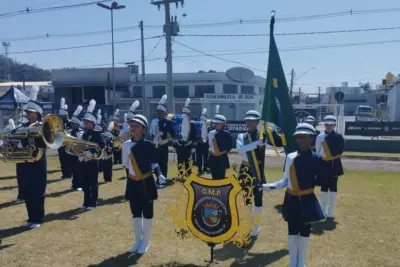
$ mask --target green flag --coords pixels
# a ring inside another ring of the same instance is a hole
[[[275,19],[273,15],[271,19],[270,28],[270,38],[269,55],[267,77],[262,113],[262,120],[265,122],[273,123],[281,129],[281,135],[286,154],[296,151],[296,142],[293,135],[297,124],[290,97],[287,83],[274,36],[274,29]]]

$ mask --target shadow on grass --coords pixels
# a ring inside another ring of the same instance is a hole
[[[25,227],[19,226],[15,227],[14,227],[6,229],[1,229],[0,232],[0,237],[1,239],[11,237],[11,236],[15,236],[27,231],[31,230],[33,229]]]
[[[0,177],[0,180],[9,180],[18,178],[15,176],[17,175],[11,175],[13,176],[8,176]],[[61,171],[59,170],[49,170],[48,169],[47,174],[51,174],[56,173]]]
[[[0,187],[0,191],[5,191],[12,190],[16,188],[18,188],[18,186],[8,186],[4,187]]]
[[[107,199],[98,199],[98,206],[113,205],[120,204],[126,201],[124,195],[120,195],[122,196],[117,196]]]
[[[74,192],[75,190],[69,188],[67,189],[66,189],[62,191],[58,192],[54,192],[46,195],[46,198],[54,198],[62,196],[66,194],[68,194]]]
[[[125,176],[118,178],[118,180],[127,180],[127,177]]]
[[[283,206],[282,204],[279,204],[274,207],[276,211],[280,214],[282,214]]]
[[[134,254],[127,252],[124,253],[119,255],[111,258],[107,259],[100,263],[91,265],[88,265],[88,267],[93,267],[97,266],[100,267],[104,267],[127,266],[136,265],[141,257],[143,255],[138,254]]]
[[[4,208],[6,208],[17,205],[25,203],[22,201],[19,202],[14,200],[9,202],[0,203],[0,210]]]
[[[328,231],[332,231],[336,229],[338,222],[337,222],[333,219],[329,218],[323,221],[311,224],[311,233],[315,235],[322,235],[326,232]]]
[[[78,219],[78,215],[79,215],[86,212],[87,211],[77,208],[75,209],[69,210],[59,213],[52,213],[45,215],[44,220],[45,224],[46,223],[59,220],[70,220],[70,221]]]
[[[201,265],[190,264],[186,264],[175,262],[171,262],[169,263],[157,265],[151,265],[151,267],[201,267]],[[206,266],[212,266],[210,265],[203,265]]]
[[[15,244],[9,244],[7,245],[0,245],[0,251],[4,249],[6,249],[14,245]]]

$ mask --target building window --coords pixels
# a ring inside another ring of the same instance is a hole
[[[142,86],[135,86],[131,87],[131,97],[136,98],[142,98]]]
[[[185,98],[189,97],[189,86],[174,86],[174,97],[177,98]]]
[[[204,94],[214,94],[215,92],[215,86],[213,85],[196,85],[195,88],[195,97],[202,98],[204,97]]]
[[[233,84],[223,84],[223,93],[226,94],[237,94],[238,92],[238,86]]]
[[[241,86],[241,94],[254,94],[254,87],[252,86]]]
[[[166,95],[166,87],[164,86],[153,86],[153,98],[161,98],[165,93]]]

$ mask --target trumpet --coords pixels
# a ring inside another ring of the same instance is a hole
[[[102,149],[95,143],[77,138],[67,133],[64,133],[64,142],[66,153],[71,154],[69,155],[77,156],[81,157],[86,160],[98,160],[102,158],[103,157],[104,149]],[[90,151],[93,155],[91,157],[87,157],[85,153],[86,151]]]
[[[122,150],[123,144],[123,143],[131,138],[131,136],[130,132],[126,132],[128,133],[125,133],[119,136],[114,139],[113,148],[117,150]]]

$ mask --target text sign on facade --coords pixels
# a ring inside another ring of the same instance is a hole
[[[257,102],[262,101],[263,95],[243,94],[204,94],[204,100],[210,103],[249,103],[260,104]]]

